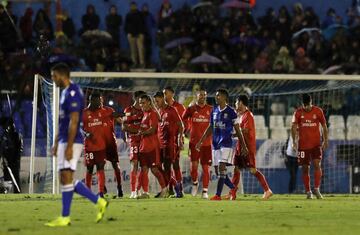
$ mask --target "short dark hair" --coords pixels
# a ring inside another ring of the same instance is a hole
[[[168,86],[163,89],[166,90],[173,92],[171,93],[175,93],[175,90],[170,86]]]
[[[312,99],[310,95],[311,94],[306,93],[302,95],[302,101],[304,105],[309,105]]]
[[[240,95],[237,97],[237,101],[239,101],[240,103],[240,101],[246,106],[248,106],[249,101],[249,97],[246,95]]]
[[[50,69],[53,71],[55,71],[61,74],[62,75],[66,75],[64,76],[70,77],[70,69],[68,65],[64,63],[59,63],[55,65]]]
[[[153,97],[155,98],[159,97],[157,98],[164,98],[164,94],[160,91],[159,91],[155,93]]]
[[[134,98],[136,99],[140,97],[141,97],[141,96],[146,94],[146,92],[141,90],[137,90],[139,91],[135,91],[134,94]]]
[[[144,94],[139,98],[144,99],[151,102],[151,97],[149,95],[145,94]]]
[[[230,98],[229,97],[229,93],[226,89],[222,88],[220,88],[215,91],[219,93],[222,95],[226,96],[226,99]]]

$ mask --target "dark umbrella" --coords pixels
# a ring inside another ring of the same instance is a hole
[[[222,63],[222,60],[214,56],[210,55],[206,53],[202,53],[200,56],[196,57],[190,61],[192,65],[193,64],[218,64]]]
[[[245,9],[249,9],[253,7],[253,5],[252,5],[248,2],[240,1],[236,0],[233,0],[226,2],[222,4],[221,5],[222,8],[228,8]]]
[[[348,28],[347,26],[338,24],[333,24],[335,25],[332,25],[323,30],[322,33],[323,35],[326,40],[331,40],[336,34],[338,32],[342,30],[347,34],[349,33]]]
[[[192,43],[194,40],[192,38],[188,37],[180,37],[182,38],[178,38],[169,42],[165,44],[164,48],[167,49],[171,49],[179,46],[185,44]]]
[[[196,4],[192,7],[191,8],[192,11],[194,11],[200,8],[208,7],[212,7],[213,6],[212,2],[207,1],[205,2],[201,2]]]
[[[312,28],[304,28],[296,32],[292,35],[292,39],[294,39],[300,36],[301,34],[306,33],[311,34],[313,32],[320,32],[321,34],[321,30],[319,28],[315,28],[316,27]]]
[[[97,43],[102,45],[111,44],[113,41],[112,37],[108,32],[100,30],[88,30],[81,35],[82,39],[86,42],[93,43]]]

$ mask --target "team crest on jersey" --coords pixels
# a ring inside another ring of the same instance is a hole
[[[317,118],[316,114],[313,114],[313,119],[316,119]]]
[[[228,118],[228,114],[226,112],[224,115],[224,119],[227,119]]]
[[[88,117],[88,119],[91,119],[92,118],[90,114]]]
[[[208,115],[211,113],[208,111],[205,113]]]
[[[75,97],[76,91],[72,90],[71,89],[70,94],[73,98],[74,95]]]
[[[100,112],[98,115],[100,118],[102,116]]]
[[[304,118],[303,114],[302,116],[301,114],[301,118]]]

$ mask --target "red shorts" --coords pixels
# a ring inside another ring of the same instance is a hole
[[[246,156],[240,155],[235,155],[234,160],[234,166],[238,166],[240,168],[256,168],[256,155],[254,153],[250,153]]]
[[[200,160],[201,165],[211,165],[212,163],[212,150],[211,145],[207,146],[201,146],[201,147],[200,151],[197,151],[195,147],[195,144],[190,143],[189,145],[190,155],[190,160],[192,161],[196,161],[198,162]]]
[[[129,157],[130,161],[138,161],[139,159],[139,144],[135,145],[137,144],[131,144],[129,150]]]
[[[321,147],[314,147],[316,148],[305,150],[299,150],[298,153],[298,161],[299,165],[310,165],[311,161],[317,159],[321,160],[322,158],[322,151]]]
[[[158,150],[154,150],[150,152],[140,152],[139,157],[140,165],[141,167],[146,166],[149,168],[150,168],[161,165],[160,164],[160,155]]]
[[[106,160],[110,161],[111,162],[119,162],[119,158],[117,149],[117,145],[115,141],[110,142],[112,143],[107,143],[106,148]]]
[[[85,149],[84,154],[85,166],[93,166],[97,164],[105,164],[106,152],[105,150],[95,151],[86,151]]]

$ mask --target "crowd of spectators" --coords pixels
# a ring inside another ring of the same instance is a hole
[[[0,64],[1,86],[10,89],[19,89],[16,84],[20,84],[31,93],[32,74],[46,70],[53,62],[62,61],[70,63],[77,71],[129,71],[133,68],[153,68],[159,71],[188,72],[256,73],[328,73],[341,68],[340,73],[357,73],[360,62],[359,40],[360,36],[360,17],[355,7],[347,9],[347,18],[344,19],[338,15],[335,9],[328,9],[326,17],[320,20],[312,7],[303,7],[299,2],[289,9],[284,6],[279,9],[269,8],[263,16],[254,19],[251,8],[226,8],[221,6],[223,1],[216,0],[194,6],[185,5],[180,9],[173,11],[170,0],[164,0],[157,14],[150,13],[148,5],[139,6],[132,1],[129,13],[124,17],[118,14],[116,6],[112,5],[105,19],[100,19],[93,5],[88,5],[86,11],[81,20],[82,27],[77,29],[67,11],[63,9],[61,19],[63,33],[55,31],[55,23],[49,19],[49,4],[35,13],[30,7],[26,9],[23,16],[18,17],[12,14],[10,3],[7,7],[7,12],[0,4]],[[38,51],[40,38],[49,40],[49,51]],[[158,48],[160,61],[155,65],[153,58],[154,48]],[[129,50],[121,43],[120,36],[123,32],[129,44]],[[100,30],[99,23],[104,20],[106,28]],[[23,79],[29,79],[28,85]]]

